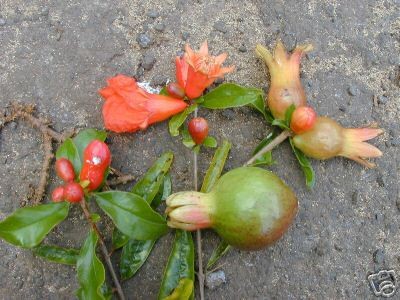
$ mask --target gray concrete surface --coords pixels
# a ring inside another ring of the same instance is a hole
[[[360,126],[376,121],[385,129],[386,134],[372,142],[385,153],[374,170],[366,170],[353,162],[338,158],[326,162],[312,161],[317,177],[316,189],[309,191],[305,186],[303,177],[288,146],[284,145],[273,153],[277,162],[271,169],[281,176],[299,194],[300,210],[294,224],[282,240],[265,251],[253,252],[231,251],[223,261],[227,283],[214,290],[206,290],[207,299],[375,299],[367,281],[367,274],[382,269],[394,269],[400,277],[400,201],[399,188],[400,148],[399,45],[400,39],[399,0],[315,1],[220,1],[167,1],[54,1],[0,0],[0,102],[2,107],[12,100],[36,103],[40,113],[51,118],[57,131],[73,127],[102,127],[101,109],[102,101],[96,91],[105,84],[106,77],[121,73],[158,84],[174,78],[173,59],[187,41],[195,48],[207,39],[213,53],[229,52],[228,64],[236,64],[237,71],[225,80],[268,89],[268,83],[262,64],[254,57],[253,48],[258,41],[272,47],[279,36],[289,48],[297,42],[309,41],[315,45],[315,50],[303,60],[302,77],[310,103],[322,114],[335,118],[347,126]],[[49,263],[35,257],[28,251],[17,249],[0,240],[0,299],[72,299],[77,284],[74,268]],[[40,137],[37,132],[22,123],[12,123],[0,133],[0,219],[12,212],[26,196],[30,185],[37,184],[42,155]],[[175,151],[176,159],[173,168],[174,191],[188,189],[191,185],[190,153],[176,139],[169,137],[165,122],[138,134],[110,135],[114,165],[124,171],[140,176],[156,156],[169,149]],[[227,138],[234,142],[227,168],[241,165],[249,156],[254,147],[269,129],[258,114],[246,108],[224,112],[200,111],[211,123],[211,133],[220,139]],[[171,234],[159,241],[148,262],[133,279],[122,284],[129,299],[155,299],[172,240]],[[55,230],[48,240],[59,245],[76,246],[81,244],[86,226],[78,209],[73,209],[70,219]],[[217,243],[216,235],[207,231],[204,241],[206,258]],[[200,169],[203,174],[213,153],[207,150],[201,157]],[[373,106],[373,96],[380,97],[379,105]],[[112,228],[108,222],[103,228],[109,232]],[[52,175],[52,187],[58,181]],[[400,299],[400,292],[393,298]]]

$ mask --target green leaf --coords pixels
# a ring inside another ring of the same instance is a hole
[[[130,239],[124,246],[121,254],[120,267],[121,279],[127,279],[135,275],[135,274],[141,267],[144,264],[152,250],[156,240],[138,241],[140,240]],[[171,178],[168,172],[164,178],[163,183],[157,195],[153,201],[151,205],[155,208],[171,194],[172,188]]]
[[[101,287],[101,293],[104,297],[107,300],[111,300],[113,295],[113,291],[112,288],[110,288],[105,282]]]
[[[197,108],[197,104],[193,104],[188,107],[183,111],[180,113],[173,116],[169,121],[169,131],[172,137],[173,136],[178,136],[179,134],[179,130],[182,125],[185,121],[188,116]]]
[[[190,134],[189,133],[187,126],[186,125],[182,131],[182,142],[184,145],[186,147],[190,149],[191,149],[196,146],[196,144],[193,140]]]
[[[250,103],[250,106],[254,108],[260,112],[267,121],[268,121],[268,116],[266,110],[264,98],[262,94],[260,94],[254,102]]]
[[[207,108],[212,109],[224,109],[228,108],[244,106],[250,104],[255,103],[257,110],[259,106],[259,97],[263,95],[263,91],[260,89],[243,87],[232,83],[225,83],[220,85],[214,89],[210,92],[203,96],[204,101],[200,105]]]
[[[70,265],[76,265],[77,260],[80,252],[78,249],[68,248],[64,248],[56,246],[50,245],[43,245],[41,244],[32,249],[32,250],[34,254],[41,257],[53,262],[58,263]]]
[[[293,151],[301,167],[306,178],[306,184],[308,188],[312,188],[315,184],[315,173],[309,160],[304,154],[302,151],[295,147],[295,146],[291,137],[290,139],[290,143]]]
[[[82,164],[79,154],[78,150],[73,141],[71,138],[68,138],[60,145],[56,152],[56,159],[62,158],[66,158],[71,161],[72,164],[74,168],[75,174],[77,176],[79,176]]]
[[[158,192],[156,196],[153,200],[151,204],[151,205],[153,208],[157,208],[161,203],[161,202],[166,200],[169,195],[171,194],[172,190],[172,184],[171,177],[169,173],[167,173],[164,177],[163,183]]]
[[[206,147],[213,148],[217,147],[217,140],[215,138],[211,136],[207,136],[204,141],[203,144]]]
[[[293,113],[296,108],[297,107],[293,104],[291,104],[287,109],[285,113],[285,121],[288,127],[290,127],[291,119]]]
[[[88,144],[94,140],[99,140],[104,142],[108,134],[104,131],[95,129],[84,129],[86,130],[82,130],[72,139],[78,151],[78,155],[79,155],[81,162],[83,158],[83,153]]]
[[[129,241],[129,237],[124,234],[115,227],[112,234],[112,241],[113,251],[122,247]]]
[[[111,218],[118,229],[123,233],[131,238],[142,240],[156,239],[165,234],[168,230],[165,219],[153,210],[147,202],[141,197],[132,193],[119,191],[106,191],[108,192],[95,193],[95,199],[100,208]]]
[[[213,251],[209,260],[208,259],[206,270],[210,270],[216,263],[216,262],[224,256],[231,248],[231,246],[224,241],[221,241],[218,245]]]
[[[164,180],[164,176],[169,170],[173,160],[173,152],[167,152],[163,154],[158,158],[145,174],[134,186],[131,191],[133,193],[140,196],[144,199],[150,204],[158,192]]]
[[[17,209],[13,214],[9,216],[4,220],[0,222],[0,238],[2,238],[13,245],[25,248],[31,248],[37,246],[53,228],[67,217],[69,209],[69,202],[60,202],[34,206],[35,207],[26,207]]]
[[[264,165],[265,166],[269,166],[273,164],[275,162],[272,157],[272,152],[270,151],[266,153],[265,153],[255,160],[250,166],[260,166]]]
[[[191,233],[186,231],[180,230],[176,230],[175,238],[172,250],[170,254],[166,268],[164,271],[164,274],[158,296],[158,299],[163,299],[171,294],[178,285],[181,279],[187,278],[194,281],[194,247],[192,238]],[[193,292],[190,298],[193,299]]]
[[[172,294],[164,299],[165,300],[189,300],[193,292],[194,287],[194,283],[192,279],[184,278],[179,281],[178,285],[174,290]]]
[[[100,215],[95,213],[93,213],[93,215],[92,213],[90,217],[92,221],[92,222],[96,223],[100,221],[101,219]]]
[[[278,119],[274,119],[271,124],[271,125],[280,127],[281,129],[286,130],[291,130],[287,123],[286,122],[286,121]]]
[[[224,140],[221,146],[217,148],[215,152],[212,160],[204,178],[203,183],[200,191],[205,193],[210,191],[220,176],[221,174],[231,147],[230,141]]]
[[[121,278],[124,280],[128,279],[135,275],[136,273],[146,261],[156,241],[157,240],[146,240],[142,241],[138,240],[130,239],[126,245],[124,246],[121,254],[120,265],[120,270]]]
[[[96,247],[98,239],[97,235],[91,230],[86,240],[80,251],[76,266],[77,272],[78,280],[80,287],[77,291],[77,297],[82,300],[95,300],[100,299],[104,300],[103,291],[103,286],[105,279],[105,270],[103,265],[99,259],[96,255]]]
[[[276,130],[272,130],[272,132],[267,135],[257,146],[253,152],[253,156],[256,154],[263,148],[267,145],[277,136],[277,132]],[[257,159],[251,166],[270,165],[274,163],[273,159],[272,158],[272,153],[273,152],[269,151]]]

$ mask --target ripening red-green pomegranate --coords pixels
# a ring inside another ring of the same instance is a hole
[[[204,193],[193,191],[179,192],[172,195],[166,200],[167,205],[168,223],[170,227],[188,230],[194,230],[204,228],[212,228],[229,244],[240,249],[251,250],[261,249],[273,243],[283,235],[293,221],[298,209],[298,203],[295,195],[292,191],[280,178],[269,171],[254,167],[241,167],[228,172],[221,177],[209,193]]]

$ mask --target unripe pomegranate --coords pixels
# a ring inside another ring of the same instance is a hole
[[[297,107],[294,111],[291,118],[290,128],[297,134],[299,134],[309,130],[314,126],[317,116],[317,115],[314,109],[310,107],[306,106],[300,106],[302,107]]]
[[[60,187],[55,188],[52,193],[52,201],[55,202],[60,202],[64,201],[64,187],[62,186],[58,186]]]
[[[209,126],[208,128],[208,123],[204,118],[199,117],[195,118],[194,118],[189,122],[188,127],[188,131],[196,145],[202,144],[207,136],[208,136]]]
[[[240,249],[251,250],[256,250],[266,247],[280,238],[291,224],[297,212],[298,204],[295,194],[282,180],[271,172],[260,168],[252,167],[241,167],[228,172],[219,179],[213,189],[208,193],[202,193],[193,191],[179,192],[172,195],[166,200],[167,205],[168,223],[169,227],[193,230],[204,228],[212,228],[229,244]]]
[[[82,200],[84,196],[84,192],[82,186],[79,184],[75,182],[70,182],[66,184],[64,188],[64,196],[65,200],[72,203],[76,203]]]
[[[105,173],[111,162],[111,154],[109,149],[107,145],[103,142],[98,140],[94,140],[85,148],[83,156],[83,164],[82,169],[80,175],[80,181],[87,181],[90,183],[87,187],[89,191],[96,190],[102,183],[104,179]]]
[[[374,128],[351,128],[353,129],[344,128],[335,121],[326,117],[317,117],[315,124],[311,129],[301,134],[295,135],[293,138],[294,145],[308,156],[314,158],[323,160],[331,158],[335,156],[343,156],[351,159],[370,168],[376,166],[372,163],[367,161],[366,158],[372,158],[381,156],[382,152],[375,147],[365,142],[384,132],[380,129]]]
[[[183,88],[177,83],[169,83],[166,87],[166,89],[168,93],[170,96],[175,98],[182,99],[185,97],[185,93],[184,88]]]
[[[290,56],[286,51],[281,41],[278,41],[273,56],[268,49],[261,45],[256,45],[256,52],[266,64],[269,70],[271,78],[271,83],[267,99],[267,104],[274,118],[279,119],[285,119],[285,111],[293,104],[297,107],[306,105],[306,98],[304,90],[300,80],[300,60],[304,53],[311,51],[313,47],[310,44],[297,46]]]
[[[72,164],[68,159],[64,158],[61,158],[56,160],[55,169],[56,169],[56,173],[63,181],[68,182],[73,181],[75,177],[74,169]]]

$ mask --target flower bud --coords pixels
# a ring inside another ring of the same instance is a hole
[[[166,87],[166,89],[169,95],[172,97],[179,99],[183,99],[185,96],[185,92],[183,88],[180,85],[176,83],[169,83]]]
[[[314,109],[310,107],[304,106],[300,106],[302,107],[297,107],[294,111],[291,118],[290,128],[297,134],[299,134],[309,130],[314,126],[317,116],[317,115]]]
[[[194,118],[189,122],[188,127],[188,131],[196,145],[202,144],[207,136],[208,136],[209,126],[208,128],[208,123],[204,118],[198,117],[199,118]]]
[[[64,158],[59,158],[61,159],[57,159],[55,166],[56,172],[58,177],[60,177],[63,181],[68,182],[73,181],[75,177],[74,169],[72,164],[68,159]]]
[[[62,202],[64,199],[64,187],[62,186],[58,186],[60,187],[55,188],[52,193],[52,201],[55,202]]]
[[[83,189],[80,184],[79,184],[75,182],[71,182],[67,184],[66,184],[64,188],[64,196],[65,200],[71,203],[75,203],[79,202],[83,199],[84,195],[84,193]]]

